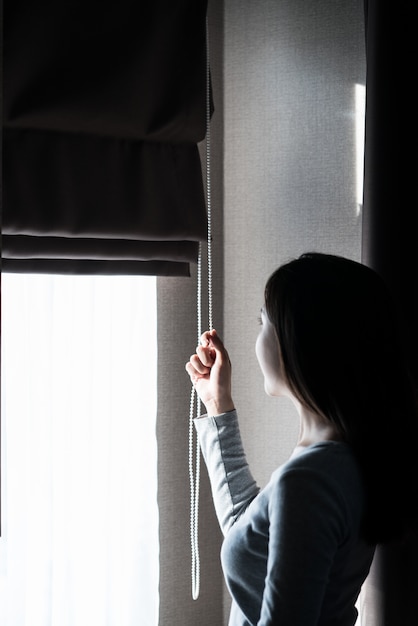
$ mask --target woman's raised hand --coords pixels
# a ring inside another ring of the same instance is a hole
[[[199,345],[196,349],[196,353],[191,356],[189,361],[186,365],[186,369],[195,388],[201,400],[206,407],[207,413],[211,416],[220,414],[234,409],[231,392],[231,363],[227,352],[222,342],[218,336],[216,330],[211,330],[202,334]]]

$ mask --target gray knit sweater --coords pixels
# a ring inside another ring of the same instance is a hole
[[[309,446],[275,471],[263,491],[257,487],[248,467],[242,445],[236,411],[213,417],[204,417],[194,420],[202,451],[209,473],[218,520],[225,536],[221,555],[224,574],[232,599],[229,626],[354,626],[358,612],[354,606],[362,584],[368,573],[374,552],[360,537],[360,527],[364,509],[364,488],[356,461],[348,445],[340,442],[327,441]]]

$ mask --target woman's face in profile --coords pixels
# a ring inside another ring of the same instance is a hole
[[[255,349],[257,358],[264,377],[264,387],[267,394],[271,396],[280,396],[287,395],[288,389],[283,377],[279,354],[279,345],[277,336],[274,327],[270,321],[263,306],[261,310],[261,315],[260,320],[261,328],[256,341]]]

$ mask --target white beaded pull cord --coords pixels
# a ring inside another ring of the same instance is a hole
[[[193,419],[201,414],[201,403],[194,388],[192,388],[190,402],[189,427],[189,469],[190,491],[190,525],[192,594],[193,600],[197,600],[200,592],[200,560],[198,540],[199,505],[200,471],[200,448],[198,438],[194,443],[194,428]],[[206,156],[206,185],[207,207],[207,270],[208,292],[208,323],[209,329],[213,329],[212,268],[212,224],[211,187],[210,118],[211,114],[210,103],[210,72],[208,24],[206,20]],[[197,338],[198,344],[202,333],[202,244],[199,244],[197,271]],[[196,401],[196,413],[195,410],[195,399]]]
[[[194,444],[194,428],[193,419],[195,415],[195,398],[196,400],[196,417],[200,412],[200,401],[194,389],[192,387],[190,401],[189,428],[189,470],[190,492],[190,527],[191,557],[192,597],[194,601],[198,599],[200,591],[200,561],[198,541],[198,524],[199,502],[200,466],[200,455],[199,442],[196,436],[196,444]],[[198,342],[201,334],[201,310],[200,306],[201,296],[201,243],[199,246],[198,271],[198,294],[197,298],[198,304],[197,309],[198,325]]]

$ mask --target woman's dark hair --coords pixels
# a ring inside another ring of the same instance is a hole
[[[268,280],[265,291],[266,312],[276,331],[279,341],[283,370],[292,391],[301,402],[334,424],[343,440],[351,445],[362,469],[366,487],[368,507],[364,523],[366,538],[374,543],[386,542],[402,536],[416,525],[418,515],[417,460],[418,422],[417,397],[408,372],[393,301],[383,281],[374,271],[359,263],[337,256],[309,253],[280,267]]]

